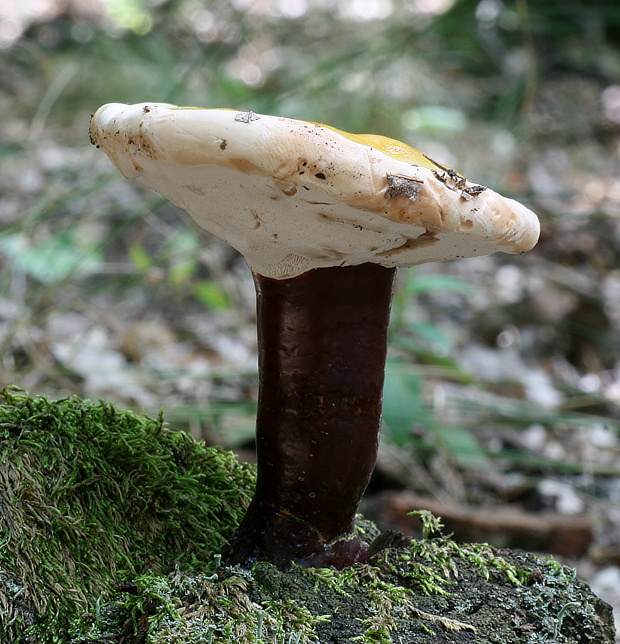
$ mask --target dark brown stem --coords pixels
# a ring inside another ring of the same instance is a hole
[[[375,464],[378,444],[391,295],[395,270],[372,264],[358,266],[316,269],[293,279],[275,280],[256,275],[260,383],[257,422],[258,479],[254,498],[224,557],[226,562],[247,565],[262,559],[284,569],[293,561],[304,566],[334,566],[341,568],[366,559],[366,552],[354,532],[354,516]]]

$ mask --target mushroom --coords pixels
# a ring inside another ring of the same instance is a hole
[[[381,136],[349,134],[321,124],[224,109],[181,108],[172,105],[147,103],[136,105],[109,104],[100,108],[92,118],[90,130],[92,144],[102,148],[123,175],[154,189],[188,212],[201,227],[226,241],[244,255],[256,284],[259,366],[259,391],[257,421],[257,483],[254,497],[239,528],[233,536],[223,560],[246,567],[261,559],[284,569],[291,565],[344,567],[367,560],[366,549],[354,530],[355,514],[374,467],[378,446],[390,307],[395,267],[488,254],[498,251],[515,254],[530,250],[538,240],[539,224],[535,215],[521,204],[468,181],[458,173],[402,143]]]

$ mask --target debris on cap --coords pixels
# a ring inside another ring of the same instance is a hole
[[[381,136],[349,134],[321,124],[234,110],[177,107],[169,104],[148,103],[135,105],[111,104],[102,106],[91,119],[91,142],[106,153],[125,178],[138,180],[186,210],[200,226],[226,241],[243,254],[250,268],[263,276],[279,279],[290,278],[317,267],[356,265],[368,262],[393,267],[484,255],[499,251],[514,254],[529,251],[538,241],[539,223],[535,214],[519,203],[474,183],[405,144]]]

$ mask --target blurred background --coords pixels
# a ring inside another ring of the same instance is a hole
[[[244,262],[233,250],[195,227],[183,213],[157,195],[124,180],[88,141],[89,116],[103,103],[147,101],[248,110],[322,122],[353,132],[373,132],[403,140],[475,181],[521,201],[539,214],[543,231],[538,248],[522,257],[497,255],[400,271],[393,308],[381,454],[363,511],[382,525],[415,534],[417,526],[407,512],[424,506],[438,513],[457,537],[551,553],[573,566],[606,599],[620,607],[620,7],[616,0],[219,0],[4,0],[0,6],[0,386],[16,385],[34,394],[107,398],[121,406],[154,415],[163,407],[169,423],[211,443],[232,448],[251,460],[257,385],[253,283]]]

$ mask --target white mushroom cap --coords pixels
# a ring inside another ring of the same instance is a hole
[[[219,109],[180,108],[172,105],[147,103],[135,105],[109,104],[98,109],[91,122],[91,141],[104,150],[123,175],[157,191],[188,212],[199,225],[224,240],[243,254],[251,270],[276,280],[293,277],[314,268],[370,262],[390,267],[484,255],[495,252],[521,253],[531,249],[537,242],[540,227],[537,217],[523,205],[473,183],[400,142],[374,135],[351,135],[323,125],[298,120]]]

